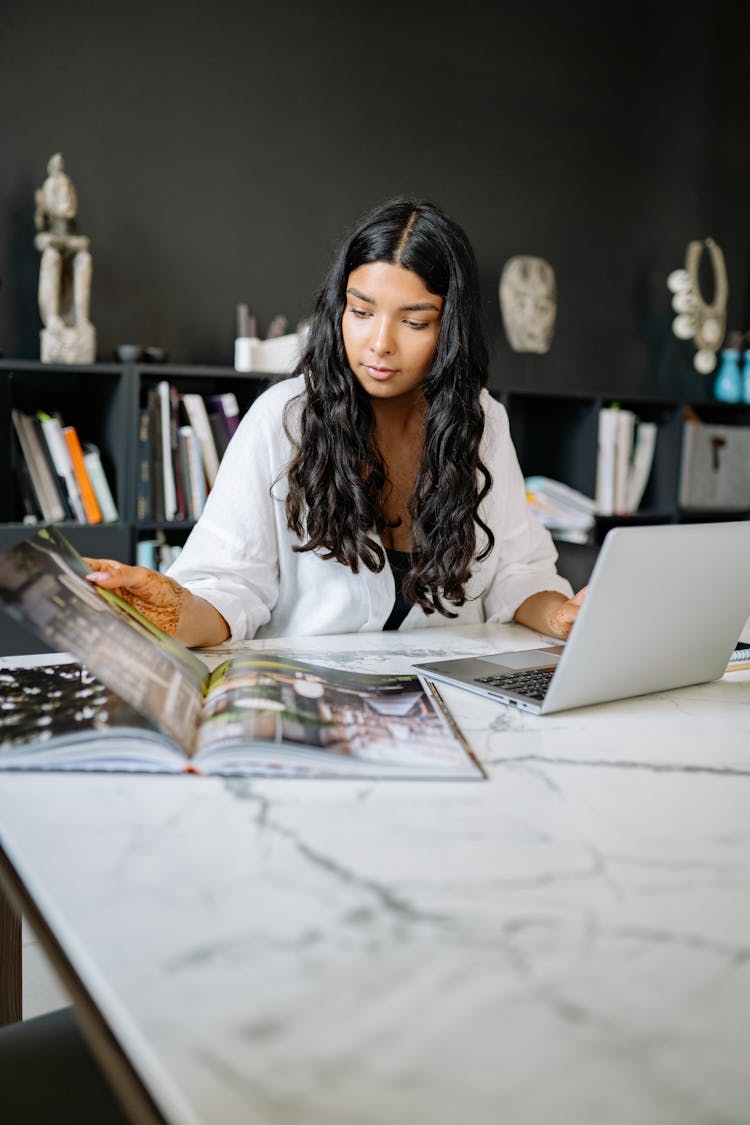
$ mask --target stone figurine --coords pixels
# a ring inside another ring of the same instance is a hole
[[[553,267],[545,260],[538,257],[520,255],[511,258],[506,262],[501,275],[499,290],[500,305],[506,334],[513,350],[519,352],[546,353],[550,348],[555,325],[557,301],[556,282]]]
[[[76,218],[78,204],[74,185],[66,173],[63,156],[59,153],[52,156],[47,166],[48,175],[41,188],[35,192],[35,248],[41,252],[38,298],[41,318],[44,326],[40,334],[41,361],[51,363],[55,362],[88,364],[94,362],[96,354],[96,332],[89,318],[92,265],[89,238],[78,233]]]

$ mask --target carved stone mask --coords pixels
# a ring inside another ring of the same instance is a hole
[[[553,267],[545,260],[538,257],[520,255],[511,258],[506,262],[501,275],[499,289],[500,304],[505,331],[512,349],[518,352],[546,353],[551,345],[556,316],[556,281]]]

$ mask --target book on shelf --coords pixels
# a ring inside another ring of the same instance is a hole
[[[160,435],[161,447],[162,471],[162,480],[164,492],[164,517],[166,521],[172,521],[178,518],[177,496],[172,445],[172,430],[170,388],[169,384],[165,379],[158,383],[156,388],[159,402]]]
[[[226,435],[227,441],[233,436],[239,426],[240,414],[238,401],[234,392],[225,392],[217,394],[210,394],[205,397],[210,416],[212,414],[220,420]]]
[[[86,469],[102,515],[102,521],[106,523],[116,522],[119,518],[119,514],[102,462],[99,447],[87,441],[84,446],[83,458]]]
[[[213,487],[218,470],[219,458],[205,400],[199,393],[182,393],[181,398],[188,422],[192,427],[199,444],[205,473],[209,488]]]
[[[627,511],[632,513],[637,511],[642,500],[653,466],[658,428],[656,422],[638,421],[636,431],[632,461],[627,488]]]
[[[41,514],[28,468],[23,457],[15,457],[12,467],[12,474],[14,478],[20,501],[20,509],[23,521],[28,524],[34,524],[39,522]]]
[[[177,389],[172,385],[168,385],[170,421],[170,442],[171,454],[175,483],[176,504],[175,511],[175,519],[184,521],[188,516],[188,483],[186,479],[186,468],[182,462],[182,451],[179,439],[180,415],[180,398]]]
[[[152,517],[151,486],[151,428],[149,411],[148,407],[139,408],[137,443],[136,516],[137,522],[141,523],[149,521]]]
[[[43,450],[37,425],[32,417],[16,409],[12,409],[11,415],[22,457],[27,467],[36,503],[43,519],[48,522],[58,522],[66,519],[66,511],[59,493],[59,486],[53,474],[48,457]]]
[[[192,426],[188,425],[181,425],[178,431],[178,438],[180,446],[181,464],[187,501],[187,514],[195,521],[202,513],[207,497],[206,480],[199,445]]]
[[[66,443],[79,490],[86,518],[89,524],[102,523],[102,514],[84,459],[84,453],[76,428],[70,424],[62,427],[63,436]]]
[[[67,445],[62,432],[62,427],[59,417],[40,412],[37,416],[40,425],[42,438],[46,442],[52,464],[64,496],[64,500],[76,522],[83,524],[88,522]]]
[[[219,462],[221,462],[229,443],[229,437],[222,416],[217,412],[212,410],[208,410],[208,418]]]
[[[600,516],[627,515],[637,511],[646,488],[653,463],[658,429],[656,423],[640,421],[634,412],[614,404],[599,410],[595,493],[596,511]]]
[[[617,411],[612,408],[603,408],[599,411],[598,420],[597,451],[595,493],[596,510],[599,515],[610,515],[614,514],[615,491],[617,424]]]
[[[75,664],[50,659],[33,668],[0,665],[4,704],[0,717],[0,769],[107,770],[307,778],[480,779],[486,776],[444,704],[438,691],[415,675],[364,674],[338,670],[263,651],[232,656],[211,670],[193,653],[155,627],[115,594],[92,587],[85,579],[87,566],[56,528],[46,528],[0,555],[0,602],[13,618],[35,632],[50,650],[73,654]]]
[[[636,420],[634,412],[620,407],[616,413],[615,458],[614,488],[613,505],[614,514],[619,515],[628,514],[628,489]]]
[[[70,519],[82,524],[94,524],[115,521],[118,516],[97,448],[89,443],[82,444],[75,426],[64,424],[60,416],[42,413],[31,415],[13,408],[11,415],[22,458],[26,466],[31,495],[38,514],[44,522],[53,523]]]
[[[163,453],[161,411],[161,401],[159,393],[156,388],[152,386],[147,393],[147,409],[149,417],[149,438],[150,460],[149,476],[150,486],[150,518],[157,522],[163,522],[165,518],[164,489],[163,480]]]

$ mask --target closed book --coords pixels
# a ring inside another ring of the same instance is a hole
[[[617,419],[618,409],[608,407],[600,409],[598,419],[598,429],[595,500],[597,513],[601,515],[610,515],[614,514],[615,494]]]
[[[189,502],[186,484],[187,473],[186,468],[182,463],[182,453],[179,440],[179,432],[181,405],[179,392],[175,386],[170,385],[169,389],[170,399],[170,438],[176,495],[176,519],[183,520],[189,517]]]
[[[149,409],[144,407],[139,410],[137,443],[136,518],[138,522],[146,522],[152,518],[151,497],[151,445]]]
[[[147,395],[147,402],[149,414],[150,442],[150,478],[151,518],[158,523],[163,522],[165,517],[164,502],[161,424],[161,400],[156,388],[151,388]]]
[[[63,479],[59,476],[46,439],[43,433],[41,422],[38,416],[33,416],[32,420],[40,447],[46,460],[56,493],[64,511],[63,519],[72,521],[75,519]]]
[[[219,460],[205,402],[202,396],[196,393],[183,393],[182,400],[189,422],[198,440],[206,476],[209,486],[213,487],[218,470]]]
[[[234,392],[219,393],[206,396],[206,401],[209,411],[218,414],[221,418],[228,438],[231,438],[238,428],[240,417],[239,404]]]
[[[178,518],[177,496],[172,447],[172,433],[170,387],[166,380],[162,380],[156,385],[160,403],[161,443],[164,498],[164,517],[166,521],[172,521]]]
[[[78,434],[74,426],[68,425],[63,427],[63,435],[66,442],[79,489],[87,520],[89,524],[96,524],[102,522],[102,514],[85,465],[83,451]]]
[[[27,465],[23,458],[19,456],[14,466],[14,475],[16,480],[24,523],[35,523],[39,521],[41,514],[36,498]]]
[[[638,423],[635,440],[632,466],[629,478],[627,503],[629,512],[636,512],[640,506],[650,475],[653,463],[658,429],[657,423],[643,421]]]
[[[84,450],[84,461],[104,522],[110,523],[118,520],[118,511],[103,468],[99,450],[94,444],[86,443]]]
[[[40,423],[42,434],[46,442],[55,471],[64,489],[74,519],[79,523],[84,524],[88,522],[74,470],[59,418],[40,412],[37,416]]]
[[[187,470],[186,475],[189,499],[189,514],[192,519],[197,519],[203,511],[207,496],[206,484],[202,460],[197,439],[191,426],[184,425],[179,428],[179,436],[183,467]]]
[[[615,452],[614,511],[618,515],[624,515],[629,513],[628,502],[628,490],[633,447],[635,424],[635,416],[632,411],[620,408],[617,412],[617,426]]]
[[[208,415],[209,420],[219,461],[222,459],[228,445],[229,439],[222,416],[217,412],[209,410]]]
[[[48,457],[43,450],[35,421],[28,415],[14,409],[11,414],[19,444],[27,468],[37,504],[44,520],[48,522],[57,522],[65,519],[66,511],[59,495],[58,488],[50,468]]]

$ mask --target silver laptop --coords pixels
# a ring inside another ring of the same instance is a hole
[[[495,700],[542,714],[710,681],[721,677],[750,612],[750,521],[619,527],[607,533],[593,570],[585,599],[567,643],[534,649],[413,665],[425,677],[468,689]]]

